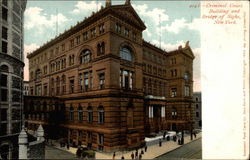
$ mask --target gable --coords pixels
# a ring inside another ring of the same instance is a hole
[[[131,5],[120,5],[118,6],[112,6],[112,12],[114,16],[116,16],[121,19],[125,20],[126,22],[134,25],[142,30],[145,30],[146,28],[145,24],[143,22]]]

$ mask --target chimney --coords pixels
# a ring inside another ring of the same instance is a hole
[[[126,0],[125,4],[128,5],[130,5],[130,3],[131,5],[130,0]]]
[[[106,0],[106,7],[110,7],[111,5],[111,0]]]

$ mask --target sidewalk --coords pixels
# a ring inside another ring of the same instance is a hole
[[[153,145],[148,145],[147,150],[147,152],[146,153],[143,147],[144,154],[142,155],[142,159],[152,159],[164,154],[167,152],[171,151],[182,146],[183,145],[178,145],[178,143],[173,141],[162,141],[162,145],[160,148],[158,143],[157,143]],[[131,151],[116,152],[116,156],[115,159],[121,159],[122,155],[123,155],[125,159],[131,159],[131,155],[132,151],[135,155],[135,150]],[[96,159],[112,159],[113,153],[110,153],[96,152]],[[59,143],[55,143],[54,141],[54,147],[70,152],[74,154],[76,153],[77,148],[73,148],[71,146],[69,150],[67,150],[66,147],[60,147]],[[191,142],[190,137],[191,136],[185,136],[184,139],[184,144]],[[200,132],[195,139],[193,136],[193,141],[199,138],[201,138],[202,134],[202,132]],[[158,141],[159,138],[162,138],[162,136],[158,136],[154,141]],[[139,155],[141,152],[140,148],[138,151]],[[148,140],[151,142],[153,142],[152,141]]]

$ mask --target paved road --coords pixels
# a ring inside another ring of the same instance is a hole
[[[163,138],[163,136],[161,136],[157,139],[152,141],[146,142],[147,146],[151,146],[154,145],[159,144],[159,139],[161,139],[162,141],[162,143],[166,143],[170,142],[165,139],[164,141]],[[190,135],[186,134],[184,134],[184,137],[188,137],[189,136],[190,138]],[[173,141],[172,139],[171,141]],[[177,143],[177,142],[176,141],[176,143]]]
[[[73,154],[69,152],[62,150],[56,148],[52,146],[47,146],[46,144],[45,153],[45,159],[76,159],[76,156]]]
[[[201,138],[198,139],[183,146],[167,153],[156,158],[157,159],[177,159],[181,158],[194,159],[201,159],[202,157],[202,153]]]

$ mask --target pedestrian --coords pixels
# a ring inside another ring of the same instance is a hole
[[[164,131],[163,136],[163,140],[165,140],[166,135],[166,131]]]
[[[138,149],[136,149],[135,156],[136,160],[138,157]]]
[[[173,138],[173,139],[175,143],[177,138],[175,134]]]
[[[159,139],[159,145],[161,148],[162,143],[161,139]]]
[[[139,158],[139,160],[143,159],[142,158],[142,155],[140,153]]]
[[[134,153],[132,151],[131,158],[133,160],[134,158]]]
[[[70,147],[69,144],[70,143],[67,143],[67,147],[68,151]]]
[[[147,145],[145,145],[145,152],[147,152]]]
[[[116,155],[114,151],[113,156],[113,160],[115,160],[115,157]]]
[[[141,149],[141,153],[143,156],[144,153],[143,149]]]
[[[77,159],[78,158],[80,158],[82,153],[82,150],[79,148],[81,147],[79,147],[76,152]]]

